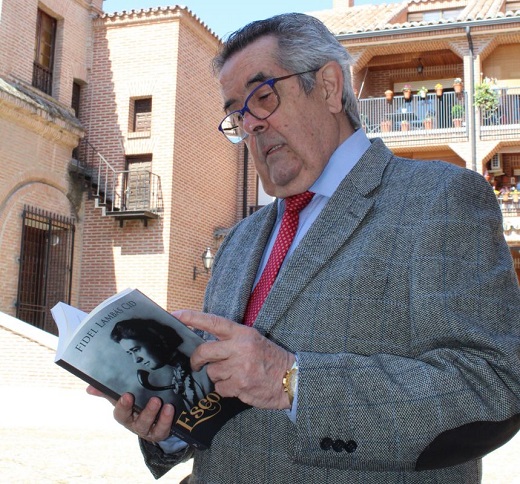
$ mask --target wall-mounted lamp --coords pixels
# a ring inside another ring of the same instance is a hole
[[[204,269],[205,270],[200,270],[195,266],[194,265],[193,272],[193,280],[196,280],[197,275],[202,274],[208,274],[210,271],[212,267],[214,259],[214,257],[211,252],[210,248],[208,247],[201,256]]]
[[[419,64],[417,67],[417,72],[418,74],[422,74],[423,72],[424,67],[423,66],[421,62],[421,61],[420,57],[418,60]]]

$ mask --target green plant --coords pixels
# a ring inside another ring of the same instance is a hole
[[[456,119],[464,118],[464,116],[465,110],[463,105],[459,104],[455,104],[452,108],[451,113],[452,113],[452,117]]]
[[[485,77],[480,84],[476,85],[475,90],[474,101],[474,105],[484,111],[488,112],[496,110],[498,106],[499,102],[499,95],[497,91],[493,88],[496,84],[496,80],[491,78]]]
[[[434,88],[437,90],[439,89],[443,89],[443,85],[439,83],[437,83]]]
[[[419,94],[424,93],[425,95],[428,91],[428,88],[424,86],[423,86],[419,89],[418,93],[419,91]]]

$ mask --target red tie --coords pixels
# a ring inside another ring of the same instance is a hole
[[[314,193],[308,191],[303,193],[292,196],[285,199],[285,211],[282,218],[280,228],[267,263],[255,288],[252,293],[247,306],[244,318],[244,323],[248,326],[252,326],[276,278],[288,250],[291,245],[297,230],[299,219],[299,212],[305,208],[311,200],[314,195]]]

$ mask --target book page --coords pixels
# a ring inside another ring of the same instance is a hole
[[[66,347],[80,326],[82,322],[88,315],[88,314],[80,310],[62,302],[58,302],[51,310],[52,315],[58,327],[59,335],[58,344],[56,354],[56,360],[60,357]]]

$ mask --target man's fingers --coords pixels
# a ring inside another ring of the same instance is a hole
[[[133,405],[133,397],[130,393],[126,393],[121,396],[121,398],[116,402],[113,414],[116,421],[122,425],[132,430],[133,416],[134,412]]]
[[[198,371],[205,365],[209,363],[213,363],[228,359],[233,349],[233,345],[226,341],[209,341],[197,347],[190,357],[190,362],[193,370]]]
[[[174,316],[186,325],[209,333],[221,340],[229,339],[233,334],[237,326],[240,327],[242,326],[230,320],[211,314],[189,310],[180,310],[172,313]]]
[[[90,385],[86,388],[86,390],[88,394],[93,396],[105,398],[107,400],[113,405],[115,406],[116,404],[116,400],[108,396],[94,387]]]
[[[174,408],[170,403],[163,406],[159,398],[153,397],[149,400],[145,408],[139,413],[135,412],[133,406],[133,395],[126,393],[118,401],[114,409],[114,416],[115,420],[126,428],[145,440],[152,442],[158,442],[166,439],[169,434],[175,412]]]

